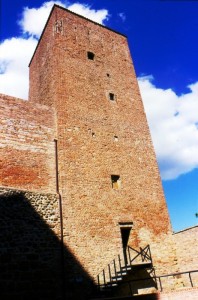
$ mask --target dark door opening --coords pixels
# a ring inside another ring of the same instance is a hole
[[[127,247],[130,233],[131,229],[131,227],[122,227],[120,228],[121,232],[122,242],[123,249],[123,253],[125,265],[127,265],[128,261],[127,256]]]

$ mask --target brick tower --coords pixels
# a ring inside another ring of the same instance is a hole
[[[47,107],[53,112],[54,128],[54,136],[49,137],[50,146],[55,139],[55,148],[54,153],[48,153],[51,162],[56,155],[56,185],[52,175],[53,163],[46,165],[46,178],[52,178],[46,182],[46,190],[51,193],[58,193],[59,197],[61,233],[60,238],[70,254],[63,254],[64,265],[63,270],[66,282],[74,289],[68,293],[68,298],[74,299],[74,292],[77,286],[83,285],[88,279],[95,281],[98,275],[118,254],[123,255],[122,261],[128,261],[127,246],[135,249],[144,248],[149,243],[152,255],[153,265],[157,273],[167,272],[174,263],[175,256],[171,236],[171,227],[161,184],[160,176],[145,114],[127,42],[127,38],[123,35],[55,5],[53,8],[30,64],[30,82],[29,105]],[[81,266],[81,272],[73,259]],[[81,289],[79,299],[84,297]]]
[[[59,7],[55,6],[51,14],[35,53],[30,64],[30,100],[54,107],[56,112],[59,183],[59,190],[62,198],[63,230],[64,242],[93,279],[125,246],[126,240],[131,247],[144,247],[147,243],[151,245],[153,258],[158,270],[162,273],[165,262],[169,261],[171,266],[173,261],[169,256],[174,256],[169,245],[168,233],[171,229],[156,159],[129,50],[126,37],[120,34]]]

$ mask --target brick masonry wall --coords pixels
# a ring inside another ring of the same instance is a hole
[[[28,101],[24,101],[16,98],[3,95],[0,95],[0,169],[0,185],[4,186],[29,190],[54,192],[56,189],[56,182],[54,140],[55,135],[54,116],[53,110],[43,105],[36,104],[32,104]]]
[[[184,230],[174,233],[173,236],[177,249],[177,255],[179,263],[180,271],[197,270],[198,270],[198,226],[193,226],[195,227],[188,228]]]
[[[30,65],[30,102],[2,95],[0,97],[1,122],[0,132],[1,136],[0,153],[0,186],[46,193],[56,193],[56,178],[54,138],[57,138],[58,152],[59,186],[62,202],[64,247],[63,251],[66,273],[62,275],[71,289],[67,298],[74,299],[73,291],[80,291],[84,281],[95,280],[98,273],[123,250],[121,230],[123,222],[133,224],[128,243],[132,247],[137,249],[150,243],[156,275],[178,271],[175,246],[155,155],[129,51],[126,37],[105,28],[58,7],[55,6]],[[59,245],[56,235],[60,236],[60,231],[51,231],[48,217],[48,197],[40,202],[40,196],[32,199],[29,192],[19,192],[21,203],[29,203],[30,210],[39,216],[41,223],[46,225],[47,236],[43,235],[43,245],[33,234],[32,243],[39,242],[38,250],[42,252],[42,246],[52,242],[52,247]],[[113,188],[111,175],[120,175],[119,189]],[[11,197],[10,215],[15,205],[16,198]],[[87,54],[88,50],[96,55],[93,60],[88,59]],[[27,217],[21,227],[30,229]],[[14,219],[12,228],[8,229],[12,232],[18,221]],[[4,244],[13,252],[15,241],[13,245]],[[78,299],[83,299],[83,293],[78,295]],[[24,216],[28,210],[24,205]],[[52,257],[47,254],[49,262]],[[24,240],[27,234],[24,230]],[[17,237],[18,232],[13,231]],[[35,253],[31,256],[34,260]]]
[[[174,233],[173,236],[174,240],[176,244],[177,252],[178,263],[180,272],[182,272],[194,270],[198,270],[198,226],[193,226],[195,227],[188,228],[184,230]],[[191,276],[193,284],[198,287],[198,272],[194,273],[191,273]],[[183,281],[183,285],[185,286],[189,286],[189,276],[187,273],[186,275],[182,275]]]
[[[57,120],[57,126],[60,190],[63,201],[63,212],[64,242],[88,273],[94,278],[117,254],[122,252],[122,241],[120,227],[120,222],[134,222],[128,244],[135,248],[143,247],[150,243],[153,256],[153,260],[159,274],[177,270],[176,261],[168,213],[161,184],[161,180],[139,91],[127,43],[127,39],[123,36],[60,8],[55,7],[30,65],[30,76],[31,80],[30,95],[31,102],[36,102],[45,104],[55,108]],[[121,189],[112,189],[111,175],[119,175],[121,180]],[[88,50],[95,54],[94,60],[88,59],[87,54]],[[114,94],[115,101],[109,100],[109,93]],[[49,64],[45,67],[45,60],[49,60]],[[41,77],[36,73],[41,70]],[[41,88],[37,90],[39,83]]]
[[[61,291],[61,259],[60,226],[58,198],[56,194],[43,194],[11,189],[0,188],[0,256],[0,294],[2,299],[59,299]]]
[[[178,290],[173,292],[165,293],[158,294],[158,298],[157,296],[156,299],[161,300],[197,300],[198,298],[198,289],[196,288],[192,289],[188,289]],[[154,297],[153,299],[155,299]]]

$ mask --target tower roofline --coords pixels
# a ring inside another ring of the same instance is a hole
[[[94,23],[94,24],[111,31],[126,38],[127,38],[127,36],[123,34],[108,27],[98,23],[83,16],[71,11],[66,8],[63,7],[56,4],[54,4],[54,6],[52,8],[48,18],[42,32],[38,42],[31,59],[29,65],[30,66],[37,49],[41,40],[48,23],[51,16],[55,8],[58,8],[68,12],[69,13],[86,20],[92,23]]]

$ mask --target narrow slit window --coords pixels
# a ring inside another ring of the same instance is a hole
[[[109,100],[114,101],[115,101],[115,94],[111,93],[109,93]]]
[[[90,60],[94,60],[95,54],[93,52],[89,52],[88,50],[87,55],[88,59]]]
[[[111,181],[113,190],[114,189],[120,189],[121,187],[121,183],[120,176],[118,175],[111,175]]]
[[[118,136],[116,135],[114,135],[114,141],[117,142],[118,140]]]

